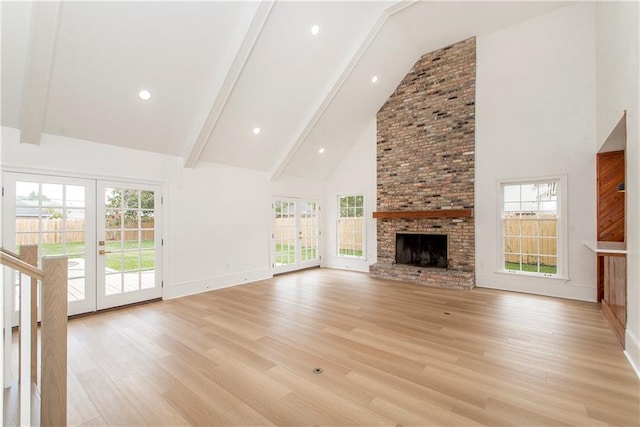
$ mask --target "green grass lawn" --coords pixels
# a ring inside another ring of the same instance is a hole
[[[276,264],[291,264],[295,262],[295,245],[276,244]],[[312,260],[317,258],[317,248],[301,248],[301,261]]]
[[[520,265],[517,263],[505,262],[505,269],[510,270],[530,272],[538,272],[538,266],[535,264],[522,264],[522,269],[520,269]],[[557,266],[552,266],[540,265],[540,273],[557,274]]]
[[[105,262],[106,267],[118,271],[129,271],[141,269],[153,269],[155,265],[155,259],[154,240],[143,240],[139,247],[137,241],[124,241],[122,254],[116,253],[107,254]],[[70,259],[83,257],[85,250],[84,242],[71,242],[66,244],[66,254]],[[61,255],[65,254],[61,243],[47,243],[41,245],[41,253],[43,256],[54,255]],[[121,242],[107,242],[104,248],[108,251],[121,251]]]
[[[348,249],[340,249],[339,254],[343,256],[347,256],[360,257],[362,256],[362,250]]]

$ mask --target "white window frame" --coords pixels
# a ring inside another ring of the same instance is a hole
[[[497,271],[501,273],[552,279],[569,280],[568,259],[568,242],[567,233],[568,229],[567,190],[567,175],[554,175],[554,176],[508,179],[502,179],[498,181],[497,192],[498,190],[498,225],[497,229],[499,253]],[[503,223],[504,215],[504,185],[522,185],[542,183],[556,181],[557,183],[557,274],[547,273],[531,272],[505,269],[505,250],[504,227]]]
[[[366,213],[366,198],[364,193],[347,193],[343,194],[338,194],[336,200],[337,204],[336,211],[337,215],[336,224],[336,256],[340,258],[362,259],[366,259]],[[362,227],[361,234],[362,232],[361,256],[341,254],[340,251],[340,222],[341,218],[340,213],[341,206],[340,202],[341,198],[348,197],[354,197],[361,196],[363,201],[362,208],[363,213],[362,220]]]

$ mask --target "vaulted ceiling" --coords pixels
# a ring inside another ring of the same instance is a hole
[[[21,141],[38,145],[42,132],[183,157],[186,167],[194,167],[203,160],[266,172],[274,178],[284,175],[323,180],[349,149],[416,60],[425,53],[473,36],[484,35],[535,17],[567,4],[556,2],[359,1],[193,2],[93,2],[2,2],[2,125],[21,129]],[[152,93],[148,101],[141,100],[137,94],[144,89]],[[313,25],[320,27],[316,36],[310,32]]]

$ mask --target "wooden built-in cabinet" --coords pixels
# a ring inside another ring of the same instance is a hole
[[[626,214],[625,188],[626,166],[625,152],[626,142],[626,112],[609,136],[596,156],[597,200],[596,230],[597,241],[587,245],[596,252],[597,272],[597,299],[602,305],[603,313],[621,346],[625,348],[625,331],[627,318],[626,287]]]
[[[627,313],[626,312],[626,255],[622,254],[602,254],[598,257],[598,261],[601,266],[603,291],[602,306],[603,313],[620,344],[625,348],[625,330]]]

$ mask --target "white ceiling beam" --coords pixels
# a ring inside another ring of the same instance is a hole
[[[194,168],[198,162],[214,130],[231,94],[233,91],[268,17],[274,4],[273,0],[265,2],[261,2],[256,11],[249,27],[229,69],[221,88],[216,97],[211,107],[208,115],[201,129],[197,138],[188,150],[184,166],[188,168]]]
[[[33,2],[30,26],[30,35],[24,85],[23,89],[21,111],[21,133],[20,142],[39,145],[45,121],[49,90],[55,52],[61,1],[42,2]]]
[[[310,118],[306,121],[306,125],[296,138],[291,142],[283,153],[271,175],[271,180],[277,180],[282,174],[300,147],[316,125],[324,113],[336,96],[370,46],[389,17],[396,13],[417,2],[419,0],[410,0],[408,1],[400,1],[383,11],[380,17],[373,26],[344,70],[330,88],[321,99]]]

